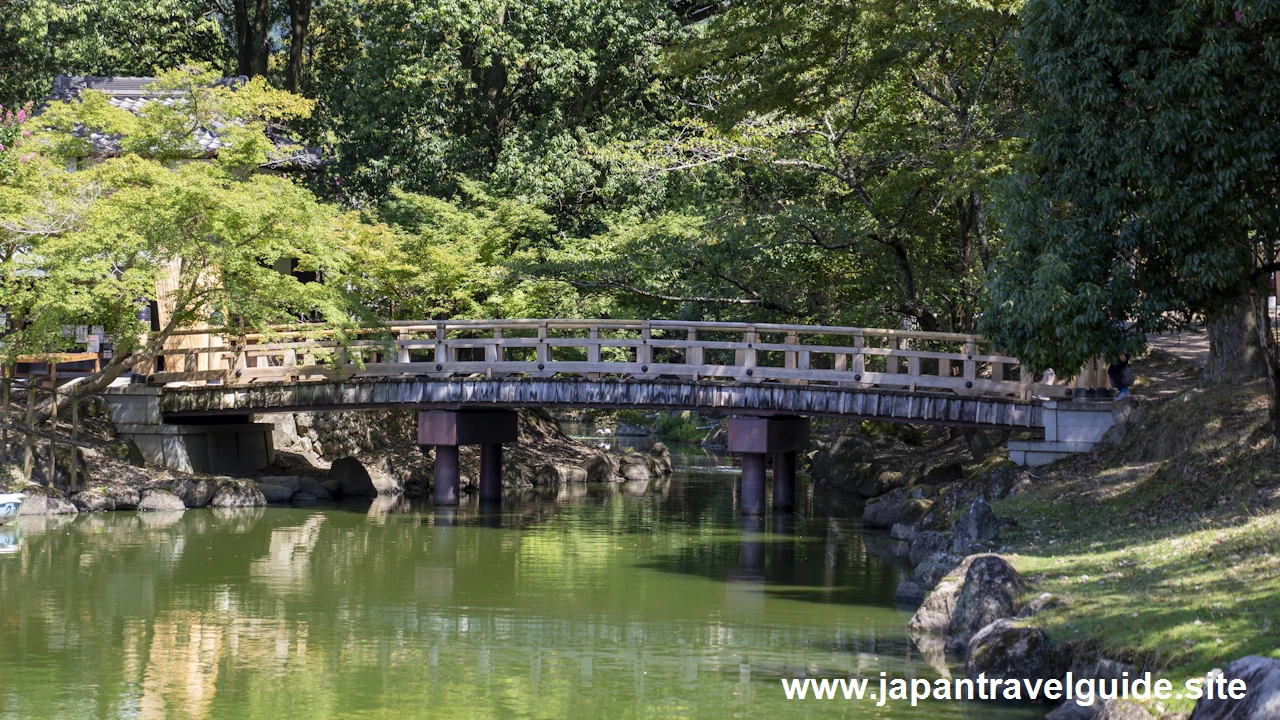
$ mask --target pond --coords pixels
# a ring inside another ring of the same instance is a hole
[[[869,676],[937,678],[903,634],[910,613],[893,607],[893,591],[907,569],[883,536],[860,531],[857,506],[802,482],[797,513],[745,521],[737,512],[733,470],[713,455],[684,455],[683,470],[664,482],[510,492],[499,510],[486,509],[467,498],[457,510],[436,510],[428,503],[379,501],[314,508],[261,508],[237,511],[196,510],[170,515],[124,512],[57,518],[24,518],[2,529],[9,543],[0,555],[0,718],[458,718],[1041,717],[1042,709],[939,702],[916,708],[843,700],[787,701],[779,678]]]

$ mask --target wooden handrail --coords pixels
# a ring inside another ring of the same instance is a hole
[[[646,379],[668,377],[714,381],[813,383],[1010,396],[1029,399],[1032,394],[1066,397],[1068,387],[1034,383],[1022,373],[1019,359],[979,349],[986,343],[979,335],[870,328],[754,323],[655,320],[539,319],[403,321],[345,331],[348,335],[389,334],[385,340],[367,339],[341,343],[331,339],[338,332],[313,325],[282,327],[269,332],[234,336],[228,346],[174,349],[161,354],[175,359],[208,355],[208,370],[152,373],[147,380],[154,385],[175,382],[219,382],[229,385],[358,377],[483,375],[487,377],[577,375],[588,377],[623,376]],[[329,365],[314,362],[316,355],[332,355]],[[579,331],[585,336],[561,337],[563,331]],[[925,361],[937,364],[925,373]],[[937,344],[950,345],[952,350],[935,348]],[[352,355],[367,362],[348,362]],[[269,366],[256,366],[265,357]],[[732,357],[732,362],[711,362]]]

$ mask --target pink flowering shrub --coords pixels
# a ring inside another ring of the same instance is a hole
[[[23,140],[31,135],[30,131],[23,127],[30,117],[32,104],[28,103],[17,110],[7,109],[0,105],[0,181],[8,180],[13,176],[19,163],[30,161],[34,154],[20,152],[19,148]]]

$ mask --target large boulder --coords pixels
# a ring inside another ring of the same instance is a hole
[[[1037,627],[1023,627],[1008,619],[1001,619],[987,625],[973,635],[967,646],[965,667],[968,678],[975,679],[981,674],[993,679],[1015,678],[1048,679],[1060,677],[1062,670],[1059,656],[1045,632]]]
[[[115,509],[115,502],[109,495],[95,488],[82,491],[71,496],[70,500],[79,512],[95,512],[110,511]]]
[[[108,485],[100,487],[99,491],[111,499],[115,510],[119,511],[128,510],[135,510],[140,502],[141,496],[139,488],[127,485]]]
[[[919,531],[911,541],[908,557],[912,564],[917,566],[930,556],[948,551],[951,542],[944,533],[936,531]]]
[[[328,488],[318,479],[311,477],[304,476],[299,479],[299,494],[306,494],[320,501],[325,501],[332,500],[332,495]]]
[[[868,437],[860,430],[840,435],[827,442],[819,442],[811,460],[811,475],[822,484],[847,491],[857,492],[861,483],[875,479],[879,474],[879,469],[874,463],[874,450]]]
[[[854,487],[857,493],[869,497],[877,497],[894,490],[908,486],[912,479],[906,474],[896,471],[882,471],[872,477],[868,476],[858,482]]]
[[[227,479],[220,482],[210,504],[213,508],[234,508],[257,507],[266,505],[267,501],[256,485],[253,482]]]
[[[532,470],[532,481],[535,486],[556,486],[571,483],[584,483],[588,481],[588,472],[582,467],[552,463],[542,463],[535,466]]]
[[[1115,699],[1095,699],[1091,705],[1082,705],[1073,700],[1064,703],[1046,716],[1044,720],[1154,720],[1153,716],[1143,707],[1137,703],[1129,700]]]
[[[890,528],[899,521],[899,515],[904,503],[908,500],[908,489],[902,488],[868,501],[864,509],[862,517],[862,523],[864,527],[875,528]]]
[[[285,488],[293,492],[297,492],[301,490],[302,477],[291,475],[289,476],[263,476],[256,478],[256,482],[260,486],[264,484],[269,484]]]
[[[903,579],[895,592],[894,600],[896,604],[918,606],[942,579],[958,565],[960,559],[942,552],[938,552],[922,560],[908,577]]]
[[[290,502],[295,493],[288,487],[262,482],[257,482],[257,488],[262,494],[267,503],[274,504],[284,504]]]
[[[948,647],[957,651],[963,650],[976,633],[997,620],[1013,617],[1017,609],[1018,596],[1023,584],[1020,575],[1005,559],[995,554],[975,555],[966,572],[963,586],[958,594],[948,631]]]
[[[908,630],[914,634],[931,633],[940,635],[947,632],[969,567],[978,556],[972,556],[965,559],[942,578],[928,595],[908,623]]]
[[[619,456],[606,452],[601,452],[588,459],[582,466],[587,474],[588,482],[598,483],[603,482],[611,483],[617,481],[616,472],[619,465],[618,460]]]
[[[1218,698],[1216,692],[1214,699],[1202,698],[1198,700],[1189,720],[1274,720],[1280,717],[1280,660],[1255,656],[1247,656],[1231,663],[1221,672],[1228,683],[1235,680],[1242,680],[1247,690],[1244,699]]]
[[[142,491],[140,501],[137,507],[138,512],[180,512],[186,509],[182,499],[169,490],[161,488],[150,488]]]
[[[363,464],[355,457],[347,456],[333,462],[330,469],[330,477],[339,483],[343,497],[375,497],[379,494],[370,474]]]
[[[955,526],[952,548],[953,553],[965,555],[984,549],[982,544],[992,540],[998,535],[999,522],[987,501],[981,496],[974,500]]]
[[[29,516],[42,516],[72,514],[78,513],[78,509],[72,502],[68,501],[60,491],[54,489],[36,486],[20,488],[26,496],[20,510],[20,515]]]
[[[189,477],[178,477],[165,482],[162,486],[180,498],[186,508],[202,508],[208,506],[212,501],[218,487],[218,483],[212,479]]]
[[[931,467],[923,473],[922,480],[925,484],[932,485],[938,485],[953,482],[964,478],[963,465],[959,462],[950,462]]]
[[[664,443],[658,442],[649,450],[649,454],[653,461],[655,468],[663,475],[671,475],[674,471],[674,463],[669,449]]]
[[[111,442],[107,447],[107,454],[111,457],[119,461],[124,462],[137,467],[141,467],[145,466],[145,459],[141,451],[134,441],[130,439],[118,439]]]

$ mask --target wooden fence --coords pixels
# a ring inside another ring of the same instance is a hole
[[[998,354],[978,335],[864,328],[715,322],[524,319],[397,322],[348,333],[347,342],[337,342],[333,331],[309,325],[226,338],[228,345],[164,353],[163,371],[140,367],[150,384],[184,383],[237,385],[360,377],[424,376],[441,378],[476,375],[490,378],[560,376],[658,378],[751,383],[833,384],[856,387],[938,391],[1029,399],[1033,396],[1066,397],[1072,386],[1037,384],[1016,358]]]

